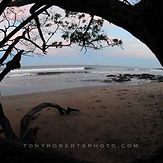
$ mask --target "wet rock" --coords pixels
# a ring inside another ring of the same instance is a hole
[[[150,80],[156,77],[154,76],[156,75],[148,74],[139,74],[141,75],[137,78],[140,79],[150,79]]]
[[[121,74],[117,75],[109,74],[105,76],[110,79],[107,79],[103,82],[110,82],[110,80],[114,81],[119,82],[131,81],[131,79],[136,78],[134,79],[145,80],[150,80],[154,81],[163,82],[163,76],[159,75],[155,75],[146,73],[140,74],[131,74],[125,73],[127,74]]]
[[[115,76],[117,77],[112,78],[112,80],[118,82],[122,82],[131,81],[131,80],[128,76],[120,74],[121,75]]]
[[[157,80],[159,81],[157,82],[163,82],[163,76],[158,76]]]

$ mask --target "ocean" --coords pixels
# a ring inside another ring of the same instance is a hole
[[[145,82],[151,82],[145,79],[143,80],[139,80],[135,78],[132,78],[131,81],[122,82],[118,82],[108,79],[107,75],[130,74],[144,74],[163,75],[163,69],[159,68],[143,68],[135,67],[115,66],[111,66],[89,65],[52,65],[50,66],[29,66],[23,67],[19,70],[15,70],[9,73],[6,77],[1,83],[0,92],[2,96],[10,95],[14,95],[30,93],[46,91],[50,91],[57,90],[72,88],[83,87],[96,86],[122,84],[131,84],[129,85],[141,84]]]

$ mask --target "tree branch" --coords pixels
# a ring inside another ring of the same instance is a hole
[[[40,23],[39,18],[37,15],[34,19],[36,23],[37,29],[39,33],[41,39],[43,43],[42,48],[44,53],[45,53],[46,43],[46,42],[43,35],[41,28],[41,24]],[[33,5],[30,10],[31,15],[35,13],[42,5],[38,3],[37,3]]]
[[[40,14],[48,8],[51,6],[47,5],[43,7],[39,10],[29,17],[17,27],[11,32],[6,36],[8,37],[6,37],[1,41],[0,42],[0,47],[1,47],[15,34],[20,30],[33,19],[38,15]]]

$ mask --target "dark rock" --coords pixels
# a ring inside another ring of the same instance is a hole
[[[151,79],[155,78],[155,75],[149,74],[142,74],[137,78],[140,79]]]
[[[117,75],[109,74],[105,76],[109,78],[109,79],[104,80],[104,82],[110,82],[110,79],[113,81],[120,82],[131,81],[131,79],[136,78],[136,79],[153,80],[151,81],[155,80],[153,81],[163,82],[163,76],[159,75],[147,74],[148,73],[138,74],[131,74],[125,73],[127,74],[121,74]]]
[[[112,79],[112,80],[118,82],[123,82],[130,81],[132,80],[128,77],[124,75],[121,74],[117,76],[113,78]]]
[[[163,82],[163,76],[158,76],[157,80],[159,81],[157,82]]]
[[[134,78],[134,75],[132,74],[123,74],[124,77],[129,78]]]

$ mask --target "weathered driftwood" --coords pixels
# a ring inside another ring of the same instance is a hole
[[[29,122],[36,113],[47,107],[50,107],[55,108],[59,111],[61,115],[66,114],[64,113],[68,114],[72,111],[79,111],[79,110],[68,107],[68,109],[67,110],[63,108],[56,104],[47,103],[43,103],[35,107],[28,112],[22,119],[21,123],[21,127],[25,127],[22,130],[22,138],[18,139],[16,135],[14,133],[11,126],[9,121],[4,114],[2,106],[0,102],[0,124],[2,128],[0,131],[2,133],[4,133],[7,139],[0,139],[0,161],[6,163],[20,163],[24,162],[37,163],[66,163],[90,163],[89,161],[73,158],[60,152],[56,151],[47,152],[42,150],[36,149],[24,148],[22,143],[31,144],[35,143],[36,136],[38,129],[38,127],[28,129]],[[22,139],[24,141],[19,141]]]
[[[28,127],[30,122],[34,117],[36,113],[37,113],[45,108],[50,107],[57,109],[61,115],[68,114],[72,111],[80,111],[77,109],[73,109],[69,107],[68,106],[67,110],[63,108],[57,104],[47,103],[42,103],[36,106],[26,113],[24,117],[21,119],[20,128],[20,136],[19,140],[18,138],[15,134],[11,126],[9,121],[6,116],[5,117],[3,110],[1,102],[0,104],[0,124],[2,128],[1,130],[0,128],[0,134],[3,133],[5,134],[6,138],[14,141],[18,141],[18,140],[22,142],[23,143],[29,143],[33,144],[35,142],[37,133],[39,128],[38,127],[32,128],[29,129]]]
[[[2,133],[3,132],[5,134],[6,138],[11,140],[18,141],[18,139],[13,130],[11,126],[9,121],[5,115],[3,111],[2,105],[0,102],[0,124],[2,128],[0,132]]]
[[[37,127],[33,128],[31,128],[26,131],[22,137],[20,137],[20,141],[23,143],[30,144],[34,144],[36,139],[37,133],[39,128]]]
[[[29,136],[28,131],[29,133],[28,128],[30,122],[34,116],[35,114],[44,109],[48,107],[56,108],[59,112],[62,115],[66,114],[64,113],[68,114],[72,111],[78,111],[80,110],[70,108],[69,106],[67,109],[67,110],[63,108],[57,104],[47,103],[42,103],[36,106],[26,113],[26,115],[21,119],[20,130],[20,138],[23,138],[23,141],[25,141],[24,139],[24,135],[28,134]],[[33,129],[33,131],[35,131],[37,135],[37,132],[36,131],[39,129]]]

